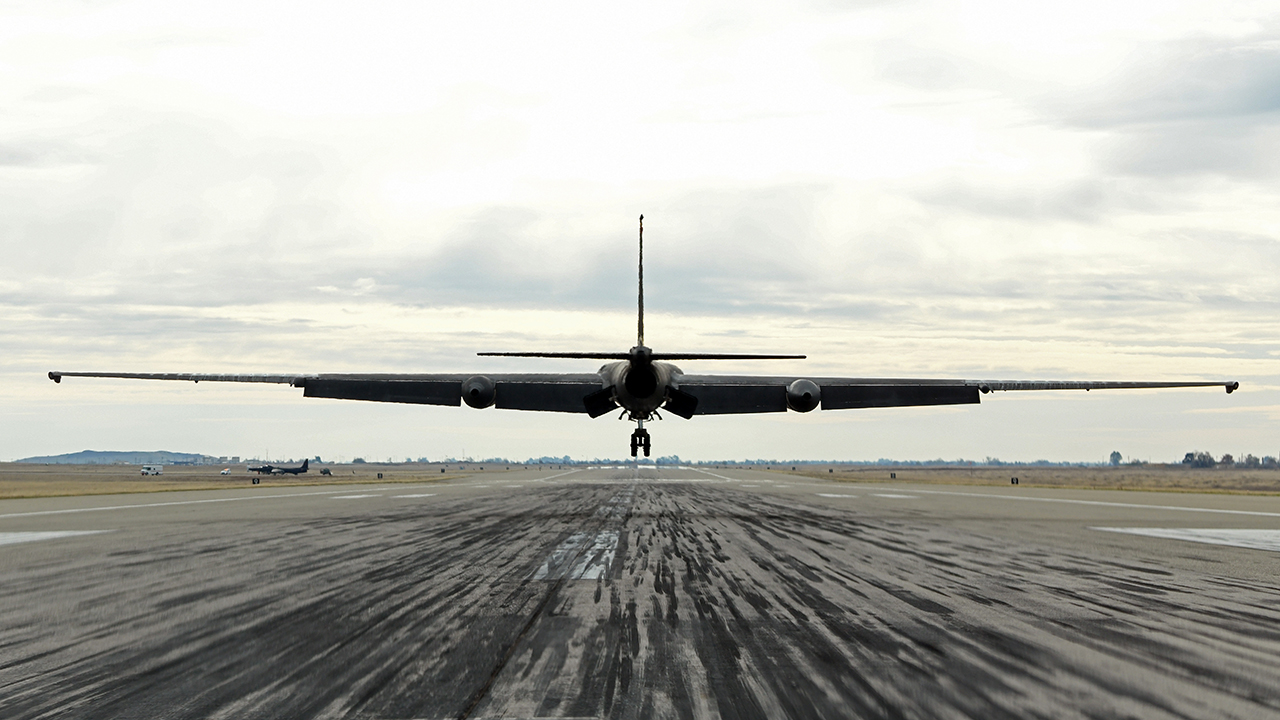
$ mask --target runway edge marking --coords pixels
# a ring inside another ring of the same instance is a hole
[[[36,531],[14,532],[0,532],[0,545],[6,545],[82,536],[113,532],[112,530],[94,530],[92,531]]]
[[[1280,552],[1280,530],[1263,529],[1207,528],[1202,529],[1190,528],[1099,527],[1091,527],[1092,530],[1201,543],[1276,552]]]
[[[213,503],[314,496],[334,495],[353,492],[350,490],[331,491],[269,495],[252,495],[230,498],[217,498],[197,500],[149,503],[81,508],[72,508],[57,510],[34,511],[14,513],[0,514],[0,518],[24,517],[91,512],[174,506]],[[385,491],[389,488],[380,488],[379,490]]]
[[[984,493],[972,493],[926,490],[912,488],[904,492],[962,497],[985,498],[992,498],[1019,501],[1059,503],[1099,506],[1209,513],[1213,513],[1269,517],[1280,517],[1280,512],[1252,511],[1165,505],[1157,505],[1108,501],[1082,500],[1063,498],[1022,497]]]

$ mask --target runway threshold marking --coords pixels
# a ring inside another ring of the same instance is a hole
[[[914,493],[979,498],[990,498],[1017,501],[1057,503],[1158,510],[1164,510],[1269,517],[1280,517],[1280,512],[1251,511],[1166,505],[1159,505],[1059,498],[1023,497],[985,493],[971,493],[925,490],[912,488],[909,492]]]
[[[0,545],[5,545],[87,535],[99,534],[106,531],[45,531],[23,532],[0,532]]]
[[[1094,530],[1161,538],[1280,552],[1280,530],[1264,529],[1207,529],[1120,527],[1093,527]]]
[[[152,503],[143,503],[127,505],[105,506],[82,508],[73,508],[57,510],[35,511],[0,514],[0,518],[25,517],[105,511],[174,506],[255,500],[332,495],[352,492],[349,490],[331,491],[269,495],[250,495],[238,497]],[[384,491],[389,488],[380,488],[376,490]]]

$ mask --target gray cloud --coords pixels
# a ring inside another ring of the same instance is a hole
[[[1280,111],[1280,47],[1268,36],[1242,41],[1203,38],[1169,43],[1150,49],[1144,59],[1124,72],[1116,81],[1077,98],[1065,93],[1061,98],[1066,101],[1065,116],[1072,122],[1086,127],[1103,128],[1140,124],[1219,120],[1269,125],[1276,124]]]
[[[1098,144],[1096,155],[1101,168],[1111,173],[1162,177],[1211,173],[1249,180],[1273,178],[1280,169],[1280,124],[1262,124],[1255,118],[1224,118],[1161,123],[1144,126],[1126,125]]]
[[[1112,180],[1101,177],[1084,177],[1040,188],[1024,186],[999,187],[990,183],[978,184],[961,177],[954,177],[946,181],[921,188],[908,189],[918,201],[933,206],[983,215],[1031,221],[1062,220],[1092,224],[1098,223],[1117,211],[1154,210],[1165,204],[1157,196],[1140,194]]]
[[[1154,176],[1213,174],[1248,180],[1273,177],[1280,168],[1277,151],[1280,147],[1280,48],[1267,36],[1242,40],[1199,38],[1162,44],[1134,54],[1142,58],[1120,72],[1115,80],[1080,92],[1062,90],[1040,98],[1041,108],[1068,125],[1091,131],[1105,130],[1108,134],[1098,143],[1097,158],[1102,170],[1118,174]]]
[[[936,48],[916,46],[909,38],[897,38],[877,43],[873,56],[877,75],[884,80],[928,93],[938,93],[939,102],[955,101],[947,94],[957,90],[985,91],[1027,107],[1041,123],[1101,134],[1095,155],[1101,172],[1121,175],[1164,176],[1215,174],[1254,180],[1276,174],[1280,147],[1280,46],[1273,41],[1274,33],[1264,32],[1249,38],[1196,37],[1135,47],[1124,64],[1116,67],[1110,76],[1084,87],[1059,86],[1019,76],[1016,68],[997,67]]]

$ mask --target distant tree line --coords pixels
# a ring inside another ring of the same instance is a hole
[[[940,468],[997,466],[1024,467],[1096,467],[1103,465],[1118,467],[1122,465],[1140,466],[1147,465],[1147,461],[1132,459],[1125,463],[1120,451],[1112,451],[1106,463],[1100,463],[1038,460],[1034,461],[1005,461],[989,456],[979,460],[954,459],[910,460],[878,459],[873,461],[777,459],[714,460],[688,461],[672,455],[655,458],[623,459],[602,458],[574,459],[569,456],[544,456],[521,461],[498,457],[479,459],[450,457],[436,462],[447,464],[543,465],[616,465],[633,463],[655,465],[694,465],[703,466],[736,465],[780,466],[785,465],[827,465],[917,467],[935,467]],[[1249,453],[1239,460],[1229,453],[1217,458],[1207,452],[1196,451],[1186,453],[1180,464],[1191,468],[1230,467],[1280,469],[1280,463],[1275,456],[1257,457]],[[352,460],[352,464],[366,464],[366,458],[358,457]],[[416,462],[430,464],[429,458],[419,457]],[[407,457],[405,462],[415,462]],[[312,461],[320,462],[318,456]]]
[[[1230,454],[1225,454],[1219,459],[1215,459],[1211,453],[1201,451],[1187,452],[1182,461],[1183,465],[1194,468],[1233,467],[1275,469],[1280,468],[1280,464],[1275,456],[1265,456],[1261,459],[1251,454],[1247,454],[1238,461]]]

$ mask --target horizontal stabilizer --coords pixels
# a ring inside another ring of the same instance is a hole
[[[648,357],[653,360],[736,360],[790,359],[805,359],[806,355],[769,354],[716,353],[652,353]],[[479,352],[477,356],[506,357],[554,358],[585,359],[602,359],[627,360],[632,356],[628,353],[554,352]]]
[[[611,359],[624,360],[630,357],[628,353],[618,353],[564,352],[478,352],[477,356],[504,357],[554,358],[587,359]]]

